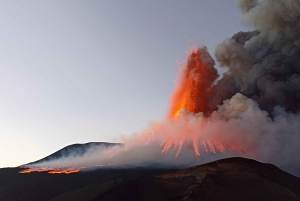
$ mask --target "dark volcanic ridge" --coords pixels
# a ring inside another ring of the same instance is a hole
[[[25,164],[19,167],[23,168],[27,166],[35,166],[39,167],[41,165],[45,165],[45,167],[51,168],[53,164],[50,162],[58,163],[62,163],[66,162],[75,158],[79,159],[88,158],[87,154],[101,154],[101,151],[116,146],[121,146],[125,145],[121,143],[97,142],[88,142],[90,143],[78,144],[73,144],[65,147],[43,158],[36,161]],[[91,171],[95,170],[99,168],[103,169],[107,168],[108,169],[120,169],[133,168],[166,169],[175,169],[186,168],[186,165],[181,165],[165,164],[153,161],[148,162],[143,162],[132,164],[131,163],[127,164],[123,164],[108,166],[104,166],[106,165],[100,167],[92,165],[92,166],[82,163],[81,166],[88,165],[85,169],[80,171]],[[95,165],[98,161],[93,161]],[[49,167],[47,165],[49,161]],[[73,167],[76,168],[76,166]]]
[[[133,201],[138,200],[215,200],[228,200],[232,201],[237,200],[289,200],[300,200],[300,179],[290,174],[283,171],[271,164],[262,163],[249,159],[234,157],[220,160],[202,165],[197,166],[158,176],[151,179],[138,179],[129,181],[118,186],[110,190],[92,201],[119,200],[129,200]]]
[[[62,201],[66,200],[79,201],[132,200],[130,201],[141,200],[219,200],[225,201],[246,200],[300,200],[300,179],[282,170],[271,164],[262,163],[251,159],[235,157],[215,161],[213,162],[180,170],[161,168],[145,167],[131,168],[101,168],[94,171],[82,172],[70,175],[51,175],[46,173],[18,174],[19,168],[6,168],[0,169],[0,200],[13,201],[30,201],[35,200],[46,201]]]
[[[99,142],[88,142],[90,143],[79,144],[75,144],[69,145],[45,157],[36,161],[25,164],[26,165],[32,165],[44,162],[52,161],[57,160],[63,158],[67,158],[72,156],[81,157],[93,149],[99,150],[101,148],[107,148],[115,146],[122,146],[122,144],[120,143]]]
[[[0,171],[0,200],[7,201],[48,201],[55,197],[59,197],[65,194],[74,193],[76,195],[74,199],[59,199],[62,200],[68,200],[77,201],[90,200],[90,198],[94,196],[98,197],[109,189],[121,183],[138,178],[151,178],[155,175],[158,175],[173,171],[174,169],[144,168],[98,168],[93,171],[85,171],[67,175],[68,174],[57,174],[53,175],[46,172],[26,174],[19,174],[20,168],[2,168]]]

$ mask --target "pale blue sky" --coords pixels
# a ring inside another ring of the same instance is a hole
[[[160,120],[165,118],[168,110],[168,103],[174,84],[178,67],[185,60],[187,47],[203,44],[207,46],[213,55],[215,45],[241,30],[251,30],[241,24],[242,17],[235,0],[222,1],[218,0],[172,0],[167,1],[157,0],[146,1],[134,0],[119,1],[115,0],[80,0],[27,1],[1,0],[0,5],[0,152],[0,167],[13,166],[39,159],[69,144],[93,141],[114,141],[119,135],[129,135],[144,128],[150,120]]]

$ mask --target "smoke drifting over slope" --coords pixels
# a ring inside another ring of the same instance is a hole
[[[300,150],[300,56],[300,2],[296,0],[240,0],[239,5],[244,15],[244,22],[255,26],[257,30],[249,32],[240,32],[227,39],[216,47],[216,58],[222,67],[227,67],[228,71],[217,84],[211,86],[217,75],[214,67],[215,63],[204,47],[192,52],[187,65],[181,72],[178,85],[172,97],[169,118],[160,123],[153,123],[144,131],[122,139],[124,146],[98,150],[94,149],[82,157],[64,158],[38,165],[43,166],[90,166],[97,164],[107,165],[112,164],[118,165],[129,164],[156,163],[167,165],[175,165],[188,166],[236,155],[245,156],[272,163],[296,175],[300,176],[300,162],[298,154]]]

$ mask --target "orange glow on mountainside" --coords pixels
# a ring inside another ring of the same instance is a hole
[[[28,174],[34,172],[48,172],[50,174],[70,174],[79,172],[82,169],[86,167],[76,168],[52,168],[48,167],[44,168],[38,168],[30,166],[20,166],[20,168],[24,168],[25,169],[19,172],[21,174]]]
[[[96,165],[89,167],[67,167],[69,168],[61,167],[43,167],[25,166],[20,166],[19,168],[25,169],[18,172],[21,174],[29,174],[35,172],[46,172],[50,174],[70,174],[77,173],[84,169],[88,168],[92,168],[109,166],[113,166],[116,164],[109,164],[105,165]]]

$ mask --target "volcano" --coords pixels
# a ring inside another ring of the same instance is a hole
[[[228,71],[221,76],[217,73],[215,60],[210,55],[206,47],[200,47],[190,52],[186,63],[178,73],[178,79],[170,99],[169,112],[163,121],[154,123],[139,133],[123,137],[120,144],[102,142],[71,145],[42,159],[17,168],[0,169],[0,200],[11,201],[48,200],[52,201],[71,200],[77,201],[133,200],[291,200],[300,200],[300,163],[298,154],[300,150],[300,60],[300,5],[299,0],[266,0],[262,1],[248,0],[240,0],[239,4],[244,16],[245,23],[253,25],[257,30],[246,32],[239,32],[216,46],[215,58],[220,67],[226,67]]]

